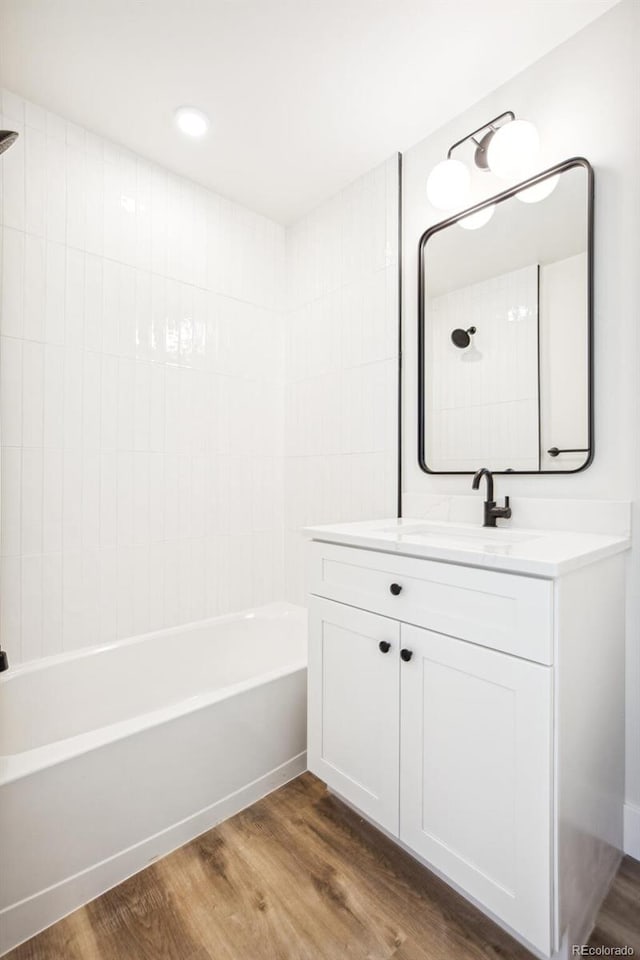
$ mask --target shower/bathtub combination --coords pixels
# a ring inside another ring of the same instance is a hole
[[[165,854],[247,806],[306,769],[306,615],[304,609],[282,602],[260,608],[55,657],[14,668],[0,677],[0,955]]]

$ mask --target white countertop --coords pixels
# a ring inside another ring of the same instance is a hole
[[[310,539],[483,568],[553,578],[630,548],[630,539],[622,536],[553,530],[524,529],[506,525],[492,528],[469,524],[393,518],[386,520],[365,521],[303,528],[305,535]]]

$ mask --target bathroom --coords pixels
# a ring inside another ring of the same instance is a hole
[[[635,0],[429,0],[296,2],[283,0],[0,0],[0,955],[15,960],[343,960],[460,960],[634,956],[640,949],[640,341],[636,313],[640,295],[640,4]]]

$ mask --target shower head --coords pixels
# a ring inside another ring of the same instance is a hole
[[[451,334],[451,339],[454,345],[460,349],[465,349],[471,342],[471,336],[476,333],[476,328],[473,325],[466,330],[459,328],[455,329]]]
[[[0,130],[0,154],[4,153],[18,138],[18,133],[13,131],[4,130]]]

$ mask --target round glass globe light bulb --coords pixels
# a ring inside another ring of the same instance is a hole
[[[447,159],[439,163],[432,169],[427,181],[427,197],[434,208],[445,210],[450,210],[461,204],[464,200],[469,190],[471,182],[471,175],[467,166],[459,160],[453,159]]]
[[[494,214],[495,209],[495,205],[490,205],[474,213],[467,215],[458,221],[459,226],[467,230],[475,230],[480,228],[487,224]]]
[[[537,183],[532,186],[520,191],[516,194],[517,199],[525,203],[533,203],[538,202],[548,197],[555,189],[559,181],[559,175],[555,175]]]
[[[490,141],[487,152],[487,162],[490,169],[497,176],[506,179],[521,177],[534,168],[538,158],[540,147],[538,132],[534,124],[525,120],[514,120],[499,128]]]

